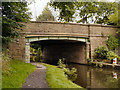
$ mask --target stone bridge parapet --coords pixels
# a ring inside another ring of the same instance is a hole
[[[94,24],[86,24],[70,23],[53,22],[39,22],[33,21],[29,23],[22,23],[25,24],[24,30],[21,32],[22,36],[21,38],[17,39],[16,38],[16,42],[12,42],[10,45],[10,52],[12,57],[17,59],[24,60],[25,62],[26,54],[26,45],[27,39],[31,40],[34,38],[38,38],[36,39],[34,40],[39,40],[37,39],[43,37],[47,37],[47,38],[51,37],[51,38],[53,37],[57,39],[59,37],[63,37],[70,38],[68,37],[72,38],[72,37],[77,40],[76,38],[78,38],[82,40],[85,40],[86,44],[86,55],[85,59],[90,58],[92,58],[94,53],[95,48],[101,45],[106,46],[106,40],[107,40],[109,35],[112,34],[112,35],[116,35],[116,31],[118,28],[118,27],[106,25]],[[32,39],[30,39],[31,37]]]

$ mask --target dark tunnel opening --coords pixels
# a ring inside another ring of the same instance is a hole
[[[43,41],[39,41],[31,42],[31,44],[38,44],[42,47],[41,51],[42,49],[42,60],[43,60],[42,62],[50,64],[56,65],[59,60],[60,59],[65,58],[65,62],[68,63],[72,62],[77,63],[81,63],[81,64],[83,63],[84,64],[86,60],[84,59],[86,59],[85,54],[86,56],[85,52],[86,54],[85,49],[85,43],[83,42],[72,40],[41,40]]]

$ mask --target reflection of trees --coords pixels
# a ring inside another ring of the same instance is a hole
[[[87,69],[88,67],[84,65],[73,64],[69,64],[69,68],[75,67],[76,69],[77,67],[77,79],[73,82],[85,88],[87,87]]]
[[[111,71],[109,71],[101,69],[94,69],[93,72],[93,76],[94,76],[96,81],[102,85],[107,88],[118,88],[118,81],[120,78],[119,76],[117,79],[114,79],[113,77],[113,73],[112,75]]]
[[[81,85],[85,87],[92,87],[91,85],[95,85],[93,87],[95,88],[99,87],[104,88],[120,88],[120,72],[116,70],[115,69],[115,73],[116,71],[118,75],[117,74],[118,78],[116,79],[113,78],[113,73],[111,72],[114,72],[114,70],[110,69],[106,69],[98,68],[90,67],[81,65],[71,64],[73,65],[69,65],[69,69],[71,67],[75,67],[77,68],[78,76],[78,77],[75,82],[76,84]],[[85,73],[89,72],[89,76],[88,78],[86,73],[85,75]]]

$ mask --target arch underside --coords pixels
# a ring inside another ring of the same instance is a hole
[[[26,37],[26,62],[28,62],[29,64],[30,60],[30,43],[41,43],[39,44],[43,45],[43,61],[51,64],[56,64],[59,59],[62,58],[66,58],[67,61],[78,63],[84,63],[86,62],[85,58],[86,60],[86,44],[87,40],[86,38],[76,37],[60,37],[56,36],[56,37],[49,36],[47,37]]]
[[[26,42],[31,42],[45,40],[73,40],[83,42],[87,42],[88,39],[87,38],[79,37],[75,37],[61,36],[42,36],[34,37],[36,36],[32,37],[26,37]]]

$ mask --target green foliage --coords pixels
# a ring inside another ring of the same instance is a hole
[[[22,85],[25,81],[29,74],[33,72],[34,70],[35,72],[36,67],[33,65],[26,63],[22,62],[24,61],[16,60],[10,60],[9,66],[10,70],[6,71],[10,73],[9,74],[5,72],[2,72],[2,88],[22,88]]]
[[[97,13],[98,7],[95,5],[98,3],[92,2],[80,2],[76,3],[77,10],[81,11],[79,12],[79,16],[81,19],[76,22],[80,23],[79,22],[87,23],[90,21],[88,19],[95,15],[96,11]]]
[[[110,51],[107,53],[107,59],[109,60],[113,60],[111,59],[117,58],[117,56],[114,52]]]
[[[110,2],[104,1],[106,2],[99,2],[99,4],[97,5],[99,5],[97,13],[97,18],[98,16],[97,20],[98,18],[97,23],[102,24],[102,23],[105,24],[110,24],[109,19],[109,17],[110,15],[115,13],[116,8],[118,8],[118,3],[116,2]]]
[[[91,0],[91,2],[83,2],[85,1],[81,2],[83,1],[77,2],[51,2],[50,5],[51,6],[56,10],[57,9],[59,9],[60,14],[59,15],[59,19],[62,21],[63,20],[67,22],[73,21],[73,18],[74,20],[76,16],[80,19],[76,22],[81,23],[79,22],[85,23],[89,23],[90,20],[95,23],[102,23],[107,24],[109,23],[109,19],[108,17],[115,12],[116,9],[118,5],[118,3],[114,2],[98,2],[98,0]],[[95,16],[95,20],[94,18]]]
[[[37,59],[40,60],[41,63],[43,61],[42,56],[42,52],[41,48],[38,48],[37,53]]]
[[[114,60],[112,59],[117,58],[119,60],[120,57],[113,52],[112,51],[108,51],[107,56],[108,61],[109,60]]]
[[[48,7],[46,6],[44,10],[41,15],[39,15],[36,21],[54,21],[54,17]]]
[[[57,63],[59,68],[63,69],[67,66],[64,64],[65,59],[63,58],[64,59],[59,59],[58,63]]]
[[[31,15],[28,11],[27,13],[28,9],[27,6],[27,2],[2,2],[2,8],[1,6],[2,10],[2,41],[4,42],[2,42],[4,45],[8,45],[9,42],[20,36],[20,35],[19,31],[24,29],[23,28],[24,25],[17,22],[28,22],[30,19],[30,15]]]
[[[120,56],[119,55],[117,59],[118,59],[119,62],[120,60]]]
[[[107,59],[107,57],[108,49],[106,47],[102,46],[101,46],[95,49],[95,56],[94,54],[95,58],[102,59]]]
[[[110,35],[106,43],[107,46],[109,50],[113,50],[117,49],[119,44],[118,43],[118,39],[114,36]]]
[[[87,58],[87,63],[88,65],[92,65],[93,63],[93,59]]]
[[[57,67],[52,65],[44,64],[47,68],[46,77],[46,81],[47,79],[48,84],[50,87],[51,88],[80,88],[85,89],[80,86],[76,84],[69,80],[68,79],[65,75],[63,70],[59,68],[57,68]]]
[[[103,67],[103,63],[101,62],[96,62],[95,65],[96,63],[96,67],[102,68]]]
[[[119,11],[117,7],[115,13],[109,16],[109,21],[112,23],[114,23],[114,25],[118,25],[119,26],[120,25],[119,21],[120,23],[120,18],[118,14],[120,11],[120,9]]]
[[[30,59],[31,61],[35,61],[40,62],[38,61],[42,62],[42,46],[40,44],[34,43],[36,44],[31,44],[30,47],[31,56]]]
[[[120,10],[120,6],[119,8],[120,4],[119,2],[118,7],[117,9],[116,7],[115,13],[109,16],[109,21],[115,25],[118,26],[120,26],[120,14],[119,16]],[[118,37],[119,42],[118,43],[120,47],[120,27],[117,31]]]
[[[102,68],[103,66],[103,62],[95,62],[96,67]]]
[[[65,59],[64,57],[63,59],[59,59],[58,63],[58,67],[62,69],[63,69],[63,70],[65,74],[68,78],[69,80],[74,81],[76,80],[77,76],[76,71],[77,73],[77,69],[76,68],[72,68],[71,71],[68,67],[67,69],[65,63],[64,65]]]
[[[103,67],[103,63],[99,63],[99,67],[102,68]]]
[[[50,5],[51,6],[55,9],[59,9],[60,12],[59,17],[60,20],[65,20],[67,22],[72,21],[72,18],[75,18],[73,16],[75,12],[75,8],[73,7],[75,7],[75,3],[73,2],[51,2]]]
[[[11,58],[7,55],[4,53],[2,53],[2,73],[7,74],[9,74],[10,69],[11,71],[10,64]]]
[[[30,56],[30,60],[35,62],[37,59],[37,52],[34,48],[30,47],[30,51],[31,55]]]
[[[69,68],[65,68],[63,69],[69,80],[74,81],[75,81],[77,77],[77,72],[76,74],[77,70],[76,68],[72,68],[71,71]]]
[[[120,57],[113,52],[108,50],[108,49],[102,46],[103,47],[100,47],[96,48],[95,52],[95,56],[94,54],[95,58],[100,59],[101,59],[104,60],[102,59],[113,60],[114,58],[118,58],[116,59],[120,60]]]

